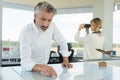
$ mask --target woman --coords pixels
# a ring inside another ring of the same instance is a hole
[[[102,27],[102,22],[100,18],[95,18],[91,20],[90,23],[90,27],[92,32],[93,33],[89,33],[83,37],[80,37],[80,32],[81,30],[86,28],[87,32],[89,27],[89,26],[86,26],[86,24],[82,24],[80,25],[78,30],[75,36],[75,40],[79,42],[82,42],[84,46],[84,54],[83,59],[101,59],[102,57],[102,53],[99,52],[95,49],[103,49],[104,42],[104,38],[100,30]]]

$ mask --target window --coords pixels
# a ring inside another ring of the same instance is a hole
[[[3,7],[3,16],[2,20],[3,18],[2,29],[2,60],[3,58],[2,62],[3,60],[2,64],[4,65],[5,64],[15,64],[20,61],[19,45],[18,38],[19,40],[19,35],[22,28],[28,23],[32,21],[33,17],[33,12],[31,11],[22,10],[18,9],[7,8]]]
[[[22,28],[33,20],[33,16],[34,16],[32,11],[21,10],[19,9],[5,8],[4,6],[3,11],[3,17],[2,38],[2,53],[3,65],[6,64],[15,64],[20,61],[20,57],[19,44],[19,40],[18,42],[20,32]],[[75,14],[64,14],[56,15],[53,20],[57,26],[68,42],[72,43],[75,50],[76,52],[79,48],[80,50],[80,46],[74,41],[74,36],[79,26],[79,24],[84,23],[89,23],[89,22],[92,18],[92,13],[77,13]],[[53,41],[53,45],[52,50],[57,51],[57,48],[55,43]],[[87,15],[87,19],[86,17]],[[82,50],[82,47],[81,48]]]
[[[20,32],[21,30],[24,26],[32,21],[34,16],[33,13],[34,15],[33,11],[22,10],[18,9],[8,8],[3,7],[3,12],[2,34],[2,64],[15,64],[20,61],[20,57],[19,44],[19,40],[18,42]],[[74,41],[74,36],[78,28],[81,23],[89,23],[90,21],[93,17],[93,13],[92,12],[90,13],[79,13],[59,14],[54,17],[53,20],[57,26],[58,28],[61,32],[68,42],[72,43],[73,48],[75,51],[75,53],[77,53],[81,50],[83,49],[82,44],[78,44],[78,43]],[[114,12],[114,18],[113,37],[113,50],[116,50],[118,55],[120,56],[120,37],[119,39],[118,35],[120,31],[120,25],[119,20],[120,10],[118,10]],[[55,43],[53,41],[52,50],[53,50],[57,52],[57,48]]]
[[[78,13],[74,14],[66,14],[56,15],[53,20],[58,27],[61,32],[68,42],[76,42],[74,40],[74,36],[78,28],[81,23],[90,23],[90,20],[93,18],[92,13]]]
[[[60,14],[55,16],[53,20],[57,26],[58,28],[61,32],[68,42],[72,43],[73,47],[73,48],[75,51],[75,53],[78,53],[80,49],[81,51],[83,49],[82,44],[77,44],[79,43],[75,42],[74,37],[75,33],[76,33],[78,28],[81,23],[90,23],[90,21],[93,17],[93,14],[91,13],[76,13],[72,14]],[[54,46],[53,49],[54,50],[55,50]],[[84,35],[84,34],[85,33],[81,34]]]

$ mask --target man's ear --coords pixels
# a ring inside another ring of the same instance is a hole
[[[36,12],[35,14],[34,12],[34,18],[38,17],[37,16]]]

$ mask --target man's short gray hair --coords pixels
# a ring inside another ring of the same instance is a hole
[[[35,13],[39,13],[41,11],[39,10],[44,10],[49,13],[52,12],[54,13],[52,14],[56,14],[57,12],[55,8],[49,3],[44,1],[45,2],[40,2],[35,6],[34,11]]]

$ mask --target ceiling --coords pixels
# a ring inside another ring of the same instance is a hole
[[[57,8],[68,8],[81,7],[92,6],[92,4],[94,0],[3,0],[4,2],[8,2],[20,4],[32,6],[36,6],[34,5],[41,1],[46,1],[52,4]],[[114,5],[116,3],[120,3],[120,0],[114,0]]]

